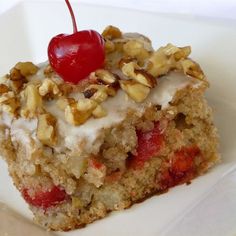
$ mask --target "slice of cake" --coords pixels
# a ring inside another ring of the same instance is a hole
[[[29,62],[17,64],[10,72],[0,80],[0,109],[1,113],[0,140],[0,150],[7,163],[15,185],[20,192],[34,214],[35,221],[46,228],[54,230],[69,230],[83,226],[107,215],[108,212],[128,208],[133,204],[153,195],[167,191],[170,187],[189,182],[194,178],[204,173],[219,160],[217,133],[212,121],[212,112],[203,95],[209,85],[199,65],[188,57],[191,51],[190,47],[179,47],[169,44],[154,51],[150,40],[143,35],[130,33],[122,34],[118,28],[110,26],[103,33],[105,44],[105,64],[103,68],[91,72],[88,77],[77,84],[67,83],[46,63],[37,66]]]

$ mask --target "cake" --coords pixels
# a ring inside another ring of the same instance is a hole
[[[122,210],[153,195],[166,192],[170,188],[180,184],[189,184],[191,180],[205,172],[219,161],[217,131],[213,123],[212,111],[204,97],[205,90],[209,87],[209,83],[199,65],[189,57],[191,50],[189,46],[179,47],[169,44],[154,51],[150,39],[138,33],[123,33],[117,28],[109,25],[102,34],[105,41],[105,63],[103,68],[96,69],[78,84],[65,82],[53,69],[48,62],[36,65],[30,62],[18,62],[9,73],[0,79],[0,150],[8,165],[9,172],[15,185],[33,212],[35,222],[48,229],[66,231],[81,227],[105,216],[111,211]]]

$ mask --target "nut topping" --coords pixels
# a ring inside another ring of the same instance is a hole
[[[31,118],[35,116],[37,112],[41,111],[42,107],[42,98],[39,93],[37,87],[33,84],[29,84],[25,89],[22,94],[24,99],[26,102],[26,104],[24,108],[22,109],[21,114],[22,116],[27,118]]]
[[[169,57],[169,59],[165,53],[164,54],[163,47],[161,47],[161,48],[154,52],[148,60],[147,66],[147,70],[152,76],[157,77],[168,73],[169,72],[171,67],[174,63],[172,57]]]
[[[92,114],[93,110],[96,108],[97,104],[96,102],[90,99],[85,98],[83,99],[79,99],[79,101],[74,103],[72,103],[66,106],[65,111],[65,118],[68,123],[75,125],[80,125],[84,123]]]
[[[25,77],[30,76],[36,74],[39,68],[31,62],[20,62],[15,65],[15,69],[19,70],[21,75]]]
[[[147,65],[147,71],[155,77],[166,74],[172,69],[179,69],[179,65],[178,62],[184,59],[186,59],[191,52],[191,47],[187,46],[188,47],[177,47],[171,44],[168,44],[164,47],[162,47],[155,51],[149,59]]]
[[[6,112],[11,115],[16,115],[16,112],[19,107],[20,104],[18,100],[15,96],[13,92],[12,91],[8,91],[10,92],[4,93],[5,94],[1,95],[0,100],[0,108],[1,110]]]
[[[50,78],[54,75],[55,72],[53,70],[50,64],[49,65],[48,64],[44,70],[44,73],[45,77]]]
[[[62,83],[58,85],[58,87],[60,91],[62,94],[62,95],[67,96],[71,93],[73,92],[73,85],[68,83]]]
[[[105,39],[105,43],[104,48],[105,46],[105,52],[108,53],[106,54],[111,53],[115,51],[115,46],[114,42],[111,41],[107,39]]]
[[[115,83],[117,79],[116,78],[112,73],[107,70],[101,69],[100,70],[96,70],[95,73],[95,75],[99,78],[97,79],[98,81],[99,82],[103,84],[108,85]]]
[[[4,84],[0,84],[0,95],[1,95],[8,92],[9,90],[8,86]]]
[[[182,61],[181,62],[181,63],[183,70],[186,75],[189,75],[200,80],[204,80],[205,77],[203,72],[200,67],[197,63],[189,59],[187,59]]]
[[[12,89],[16,92],[20,92],[23,87],[24,83],[28,82],[27,81],[26,77],[27,73],[27,65],[26,63],[26,68],[24,68],[25,64],[23,63],[17,63],[14,68],[13,67],[10,71],[9,79],[11,80],[11,85]]]
[[[25,79],[23,75],[21,73],[19,69],[16,69],[15,67],[11,69],[10,72],[10,78],[9,76],[10,80],[15,81],[17,81]]]
[[[38,139],[44,144],[50,146],[55,145],[57,140],[56,131],[56,121],[55,117],[48,113],[46,114],[42,114],[38,116],[37,135]]]
[[[56,95],[60,95],[61,93],[58,87],[58,86],[53,80],[49,79],[44,79],[44,80],[42,84],[39,88],[39,93],[41,96],[45,96],[48,95],[50,97],[54,97]]]
[[[135,75],[136,75],[134,79],[140,83],[147,86],[151,88],[154,88],[156,86],[157,82],[155,78],[150,74],[144,70],[140,69],[134,71]]]
[[[93,111],[92,113],[95,118],[100,118],[106,116],[107,114],[106,110],[100,105],[98,105]]]
[[[191,47],[189,46],[185,46],[187,47],[182,47],[178,48],[181,49],[175,53],[174,52],[174,57],[176,61],[179,61],[180,59],[184,59],[188,57],[189,56],[191,52]]]
[[[151,75],[147,72],[139,67],[136,63],[132,61],[132,62],[127,63],[123,63],[121,69],[124,74],[125,75],[132,79],[133,79],[142,84],[148,87],[153,88],[155,87],[156,83],[156,79]]]
[[[108,26],[102,34],[105,42],[105,60],[103,69],[98,69],[90,73],[86,79],[77,84],[66,83],[55,72],[50,65],[46,65],[36,76],[32,76],[38,72],[39,68],[31,62],[19,62],[11,69],[9,74],[0,79],[0,109],[16,116],[20,115],[25,118],[31,118],[38,117],[40,126],[47,130],[46,137],[38,131],[43,143],[49,146],[53,144],[52,138],[56,121],[48,121],[52,119],[51,115],[46,113],[47,105],[49,99],[54,100],[53,104],[65,114],[65,120],[72,125],[80,125],[86,122],[90,117],[99,118],[106,116],[108,111],[103,108],[107,106],[105,102],[110,96],[114,97],[121,88],[130,98],[139,103],[145,101],[153,87],[158,86],[158,77],[165,75],[172,70],[180,71],[187,75],[207,82],[203,73],[199,65],[187,57],[191,52],[191,46],[179,47],[169,44],[154,51],[150,40],[144,36],[136,33],[127,33],[123,34],[119,29],[113,26]],[[44,78],[39,78],[44,74]]]
[[[136,58],[137,58],[138,61],[143,64],[146,58],[147,59],[149,57],[149,53],[146,48],[145,50],[144,43],[139,41],[135,40],[129,40],[123,47],[125,55],[129,57]]]
[[[63,111],[64,111],[67,106],[68,105],[76,102],[75,99],[71,98],[60,97],[57,101],[56,104],[59,109]]]
[[[86,89],[83,93],[85,98],[91,98],[97,91],[97,89],[95,88],[89,88],[91,89]]]
[[[111,26],[106,27],[102,34],[102,36],[106,39],[113,39],[122,37],[122,34],[120,30],[118,30],[120,29],[116,27],[109,25]]]
[[[101,85],[93,84],[89,86],[88,87],[83,93],[84,93],[84,96],[86,96],[95,101],[98,103],[101,103],[106,100],[108,96],[107,91],[107,87],[105,85]],[[91,95],[93,96],[90,96]]]
[[[123,90],[135,101],[138,102],[142,102],[146,99],[150,92],[150,88],[133,80],[126,80],[128,81],[122,80],[124,81],[120,81],[120,85]]]

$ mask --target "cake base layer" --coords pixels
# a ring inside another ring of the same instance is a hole
[[[218,140],[217,133],[212,121],[212,113],[203,96],[205,85],[194,88],[189,86],[178,91],[172,101],[166,109],[162,109],[158,106],[149,106],[141,117],[131,112],[119,125],[105,129],[102,136],[103,141],[98,154],[91,153],[90,158],[83,167],[85,170],[83,176],[77,176],[77,168],[81,168],[81,162],[64,159],[57,153],[47,147],[43,150],[35,150],[34,143],[26,145],[18,140],[12,140],[9,131],[5,126],[1,127],[1,151],[5,156],[8,163],[10,173],[13,178],[14,183],[30,206],[35,216],[35,221],[44,227],[53,230],[61,230],[65,231],[81,227],[96,220],[104,217],[111,211],[124,209],[153,195],[165,192],[171,187],[179,184],[188,183],[194,178],[204,173],[213,165],[219,161],[217,150]],[[66,155],[68,153],[60,153]]]

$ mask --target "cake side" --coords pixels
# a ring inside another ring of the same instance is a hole
[[[202,95],[202,89],[198,90],[193,90],[189,88],[185,88],[178,93],[173,100],[173,104],[165,110],[156,111],[156,108],[150,108],[140,117],[130,115],[120,124],[105,131],[106,135],[100,151],[102,156],[90,159],[99,163],[97,170],[90,169],[92,172],[87,169],[84,176],[73,183],[75,176],[65,176],[63,168],[54,168],[54,159],[58,158],[56,154],[50,154],[51,164],[48,157],[42,156],[42,153],[34,153],[34,161],[30,161],[31,165],[40,166],[41,171],[32,175],[26,174],[22,169],[23,161],[15,162],[15,157],[10,154],[8,159],[10,172],[16,184],[20,191],[27,186],[33,191],[34,186],[40,186],[45,188],[45,191],[58,184],[54,179],[64,179],[67,181],[62,185],[66,189],[75,189],[73,193],[67,192],[68,198],[57,205],[50,207],[46,210],[41,207],[30,206],[35,215],[35,220],[45,227],[57,230],[68,230],[76,227],[80,227],[106,215],[109,211],[124,209],[148,196],[168,190],[171,187],[181,183],[188,183],[193,178],[202,174],[220,159],[216,151],[217,145],[217,136],[216,131],[212,123],[211,110],[207,105]],[[135,151],[138,137],[135,130],[138,128],[145,132],[151,131],[157,122],[162,128],[160,137],[164,136],[162,141],[159,140],[161,147],[157,154],[151,157],[147,160],[140,159],[130,153]],[[188,155],[186,163],[185,162],[185,156],[180,167],[171,166],[175,155],[178,157],[179,153],[187,151]],[[22,144],[22,149],[18,149],[17,159],[22,160],[26,159],[24,146]],[[106,175],[102,176],[104,166],[106,166]],[[181,166],[185,163],[186,166]],[[123,151],[125,148],[127,152]],[[193,156],[188,160],[191,155]]]
[[[29,205],[35,216],[35,221],[47,228],[54,230],[68,230],[83,226],[105,216],[110,211],[124,209],[149,196],[166,191],[176,185],[189,182],[206,171],[220,159],[217,151],[218,141],[217,133],[212,121],[212,113],[203,95],[208,83],[198,64],[188,58],[190,47],[179,48],[169,44],[154,52],[150,40],[140,34],[122,34],[116,27],[108,27],[103,34],[106,41],[106,69],[94,71],[88,78],[78,85],[66,84],[47,64],[36,66],[31,63],[18,63],[9,74],[1,79],[1,91],[0,106],[1,110],[0,149],[6,160],[15,185]]]

